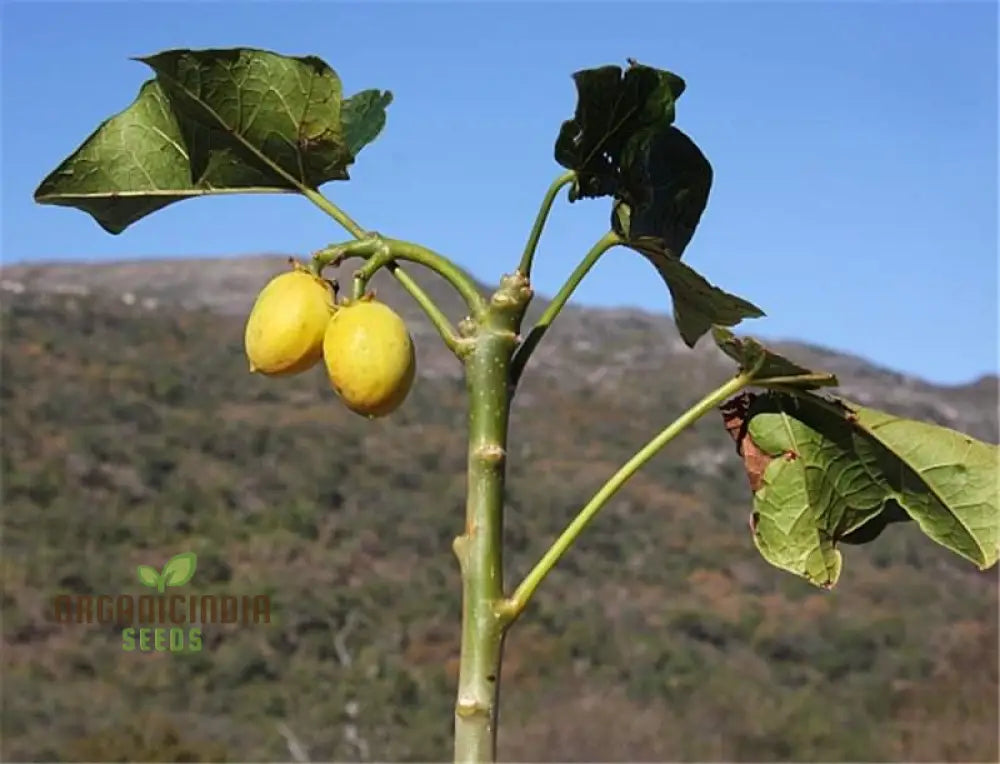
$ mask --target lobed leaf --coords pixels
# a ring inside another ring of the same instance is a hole
[[[674,319],[681,337],[688,347],[694,347],[698,340],[714,325],[733,326],[745,319],[765,316],[762,310],[750,302],[729,293],[711,284],[695,270],[670,255],[644,251],[667,285],[672,297]]]
[[[578,97],[574,117],[562,124],[555,146],[555,159],[577,175],[569,195],[570,202],[589,197],[613,196],[611,226],[623,243],[649,259],[665,282],[673,298],[675,321],[686,344],[691,348],[712,325],[734,326],[746,318],[765,315],[757,306],[713,286],[679,261],[697,228],[707,204],[713,178],[712,166],[696,144],[673,124],[676,101],[685,90],[685,81],[673,73],[630,62],[627,71],[613,65],[574,73]]]
[[[352,157],[356,157],[365,146],[376,139],[384,127],[386,120],[386,108],[391,104],[393,97],[390,92],[370,89],[358,93],[342,102],[341,121],[348,150]]]
[[[770,563],[828,589],[837,582],[843,565],[838,543],[861,544],[873,540],[891,523],[915,520],[927,536],[984,569],[996,563],[998,550],[998,448],[951,429],[897,417],[837,399],[824,399],[809,393],[769,393],[759,396],[744,394],[723,407],[723,417],[746,467],[754,497],[751,524],[755,545]]]
[[[621,181],[611,219],[613,230],[643,254],[655,253],[680,259],[693,236],[707,204],[713,178],[713,170],[707,159],[693,141],[676,127],[662,124],[638,131],[626,145],[621,160]],[[617,208],[627,204],[628,214],[622,214]]]
[[[998,561],[998,525],[1000,521],[1000,454],[997,446],[980,441],[958,431],[924,422],[899,418],[884,412],[843,402],[856,426],[881,445],[880,460],[898,502],[929,537],[984,569]]]
[[[327,64],[315,56],[291,57],[252,48],[199,50],[172,50],[138,59],[152,68],[156,78],[145,82],[131,106],[102,123],[77,149],[43,180],[33,196],[38,203],[74,207],[89,213],[106,230],[116,235],[147,215],[182,199],[221,193],[280,193],[315,188],[328,181],[349,179],[348,169],[362,148],[377,137],[385,123],[385,109],[392,99],[391,93],[369,89],[343,101],[340,78]]]
[[[674,103],[685,90],[684,81],[673,73],[641,65],[633,65],[624,71],[618,66],[607,66],[575,72],[573,78],[579,95],[574,117],[563,123],[555,144],[555,159],[563,166],[576,172],[577,178],[570,191],[570,201],[618,194],[620,185],[620,165],[628,143],[643,129],[662,124],[668,125],[674,121]]]

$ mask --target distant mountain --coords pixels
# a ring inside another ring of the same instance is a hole
[[[96,294],[122,298],[150,306],[209,309],[226,315],[245,316],[263,284],[286,266],[289,255],[258,255],[239,258],[145,260],[87,265],[64,263],[10,266],[0,270],[1,287],[6,291],[24,289],[31,293]],[[683,345],[670,317],[637,310],[568,307],[547,337],[541,365],[548,373],[569,374],[581,364],[587,366],[588,382],[616,386],[623,375],[650,372],[696,358],[701,371],[712,377],[731,371],[733,365],[704,337],[694,352]],[[950,426],[991,442],[997,440],[999,376],[991,374],[966,385],[940,386],[881,367],[863,359],[807,344],[787,341],[768,344],[806,366],[839,375],[839,393],[858,402]],[[417,335],[437,338],[422,312],[390,277],[380,274],[372,284],[408,320]],[[460,319],[462,305],[449,286],[432,274],[420,273],[419,266],[410,266],[430,294],[452,316]],[[525,326],[543,311],[548,301],[540,295],[534,299]],[[346,265],[340,277],[349,284],[351,264]],[[453,374],[460,375],[459,366],[447,355]]]
[[[380,296],[406,316],[418,347],[418,380],[407,403],[389,419],[369,422],[340,406],[319,369],[282,381],[249,375],[242,347],[243,322],[258,290],[285,265],[282,257],[10,266],[0,270],[2,458],[3,761],[276,761],[304,752],[315,762],[449,759],[461,592],[450,540],[462,529],[465,492],[465,400],[460,368],[410,299],[387,277],[375,280]],[[829,593],[769,567],[756,552],[747,528],[750,500],[746,476],[719,417],[708,416],[679,438],[623,488],[561,562],[510,636],[504,665],[501,755],[508,761],[997,761],[998,703],[997,571],[980,573],[906,524],[891,527],[872,545],[844,549],[844,574]],[[529,367],[512,414],[505,561],[507,586],[515,584],[592,493],[638,447],[734,368],[707,339],[689,351],[667,317],[637,311],[570,308],[545,339]],[[125,652],[118,627],[53,622],[50,603],[56,594],[142,593],[135,570],[185,551],[198,553],[189,593],[268,593],[274,616],[270,624],[205,626],[201,652],[170,654]],[[839,354],[795,342],[776,347],[801,364],[839,374],[842,394],[866,405],[947,425],[997,443],[999,383],[995,375],[965,386],[939,387]],[[456,320],[462,308],[440,282],[411,269]]]

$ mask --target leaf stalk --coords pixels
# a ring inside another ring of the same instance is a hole
[[[530,357],[552,323],[571,297],[574,291],[604,253],[623,241],[614,231],[609,231],[599,239],[587,253],[550,303],[515,354],[511,368],[510,388],[515,389]]]
[[[577,176],[576,172],[571,170],[563,173],[554,180],[547,190],[535,219],[521,258],[518,270],[525,278],[529,278],[534,256],[542,233],[557,194],[562,188],[575,180]]]
[[[498,614],[512,620],[517,618],[524,610],[540,584],[598,513],[627,481],[665,446],[694,422],[751,383],[753,371],[740,373],[700,400],[652,439],[630,459],[605,483],[582,509],[527,575],[511,596],[500,605]]]
[[[357,239],[362,239],[365,234],[364,230],[345,212],[319,191],[299,183],[294,177],[282,172],[285,177],[294,182],[303,195],[342,226],[345,230]]]

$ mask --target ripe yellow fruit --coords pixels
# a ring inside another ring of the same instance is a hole
[[[402,318],[385,304],[368,299],[342,304],[328,323],[323,343],[323,356],[331,385],[352,411],[372,418],[388,415],[397,409],[407,397],[415,377],[416,361],[412,339]]]
[[[271,376],[284,376],[302,372],[316,364],[322,356],[323,339],[327,324],[335,310],[332,291],[327,283],[297,263],[294,270],[281,274],[270,281],[259,294],[248,319],[245,331],[245,349],[251,371]]]

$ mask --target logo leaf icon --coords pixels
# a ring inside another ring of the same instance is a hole
[[[145,586],[159,589],[160,574],[155,568],[145,565],[140,565],[137,569],[138,580]]]
[[[164,586],[181,586],[187,583],[192,579],[196,569],[197,561],[195,553],[191,552],[179,554],[168,560],[163,569],[161,575]]]

